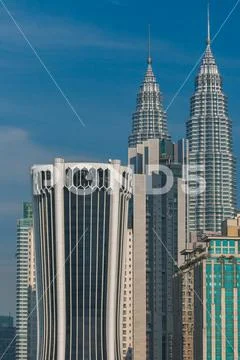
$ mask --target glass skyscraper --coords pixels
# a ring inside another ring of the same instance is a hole
[[[207,46],[195,83],[195,91],[191,99],[191,111],[190,118],[187,122],[187,138],[189,142],[189,157],[188,159],[190,167],[189,173],[190,187],[188,223],[190,231],[221,231],[221,224],[224,219],[233,217],[236,206],[236,161],[233,154],[232,133],[232,122],[228,115],[228,103],[227,98],[223,92],[222,81],[216,62],[211,49],[210,32],[210,24],[209,27]],[[207,189],[199,194],[195,193],[199,185],[197,178],[205,179]]]
[[[121,360],[121,337],[122,333],[121,324],[121,298],[125,268],[124,267],[125,241],[127,234],[128,200],[130,196],[131,185],[131,176],[128,168],[121,166],[120,161],[115,160],[108,164],[84,163],[65,163],[63,159],[55,159],[54,165],[36,166],[32,167],[34,207],[34,219],[36,239],[37,269],[37,293],[39,328],[38,337],[38,349],[37,360],[65,360],[80,359],[103,360]]]
[[[174,317],[175,321],[174,344],[174,360],[211,360],[215,359],[224,360],[235,360],[239,358],[240,350],[240,254],[239,217],[228,221],[238,223],[238,227],[235,226],[236,231],[232,231],[234,227],[231,225],[230,231],[224,232],[222,236],[217,236],[205,237],[191,250],[185,250],[185,262],[178,273],[175,276]]]

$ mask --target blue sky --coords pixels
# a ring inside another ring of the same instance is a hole
[[[1,153],[0,196],[0,284],[1,288],[0,307],[0,314],[15,312],[15,264],[16,220],[21,214],[21,202],[30,199],[29,167],[34,163],[50,161],[57,155],[80,160],[106,160],[111,157],[126,160],[127,148],[127,138],[131,124],[131,115],[135,107],[136,94],[146,70],[147,44],[147,27],[150,22],[152,30],[152,45],[153,67],[163,93],[166,108],[204,50],[206,37],[206,0],[164,1],[151,0],[147,2],[140,0],[95,0],[89,1],[57,0],[5,0],[6,5],[86,125],[83,127],[33,53],[4,9],[0,5],[0,149]],[[240,156],[240,150],[237,146],[240,133],[239,120],[240,55],[239,37],[240,3],[219,34],[212,47],[224,80],[224,89],[229,98],[229,109],[233,124],[236,155]],[[185,135],[185,122],[189,114],[189,99],[193,91],[195,71],[169,109],[168,114],[169,129],[174,139]],[[212,34],[216,33],[237,0],[212,0],[211,8],[212,18]]]

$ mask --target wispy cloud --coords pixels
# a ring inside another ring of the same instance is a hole
[[[147,51],[147,39],[140,37],[132,37],[127,34],[119,32],[118,33],[107,31],[99,26],[91,24],[76,22],[71,19],[54,16],[40,15],[30,15],[20,12],[15,12],[14,17],[19,24],[29,40],[37,50],[55,51],[76,50],[87,48],[93,48],[107,50],[118,50],[122,52],[128,51],[132,53],[138,51],[142,52]],[[187,64],[191,64],[193,60],[192,54],[186,53],[186,50],[180,48],[170,41],[162,39],[152,39],[152,52],[163,61],[173,62]],[[8,17],[6,13],[0,12],[0,19],[1,48],[11,52],[19,51],[19,49],[26,49],[26,43],[17,29]],[[124,6],[124,2],[117,0],[107,0],[117,6]]]
[[[35,144],[31,139],[28,132],[22,129],[13,127],[0,127],[0,153],[5,155],[0,157],[0,166],[1,170],[0,175],[0,185],[1,187],[10,182],[15,184],[24,183],[28,182],[30,166],[35,162],[50,161],[53,156],[54,156],[53,152],[47,149],[42,146]]]
[[[38,16],[30,16],[23,13],[17,12],[14,17],[28,37],[38,48],[68,48],[70,47],[75,48],[84,47],[82,46],[121,49],[131,49],[134,45],[134,41],[121,39],[113,34],[108,34],[99,27],[92,24],[76,23],[65,18],[53,17],[44,15]],[[24,41],[15,26],[6,15],[1,11],[0,21],[1,47],[25,46]]]
[[[0,157],[0,188],[3,189],[5,185],[10,182],[16,184],[26,184],[29,182],[30,168],[33,164],[53,162],[54,157],[61,156],[70,161],[97,161],[102,159],[93,159],[87,154],[82,153],[76,154],[69,154],[59,153],[58,148],[47,148],[44,146],[37,144],[33,141],[29,132],[23,129],[15,127],[8,127],[0,126],[0,153],[5,155]],[[4,195],[2,191],[0,195]]]

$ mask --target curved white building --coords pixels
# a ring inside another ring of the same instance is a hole
[[[128,202],[131,190],[131,175],[128,168],[122,167],[119,160],[113,161],[109,164],[83,163],[65,163],[63,159],[55,159],[55,163],[51,165],[34,166],[32,170],[34,207],[34,224],[36,240],[37,284],[39,330],[38,337],[38,353],[37,360],[78,360],[82,359],[101,360],[120,360],[121,348],[121,318],[120,311],[121,289],[124,278],[123,270],[125,242],[127,226]]]

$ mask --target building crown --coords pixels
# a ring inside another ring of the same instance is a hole
[[[152,66],[151,46],[150,27],[149,30],[148,51],[147,66],[147,70],[143,81],[140,87],[137,97],[137,104],[135,113],[133,114],[132,127],[132,132],[129,138],[129,146],[134,147],[138,144],[140,144],[144,141],[151,139],[158,139],[165,138],[170,139],[170,136],[168,134],[166,118],[166,114],[163,107],[162,98],[159,86],[153,71]]]

